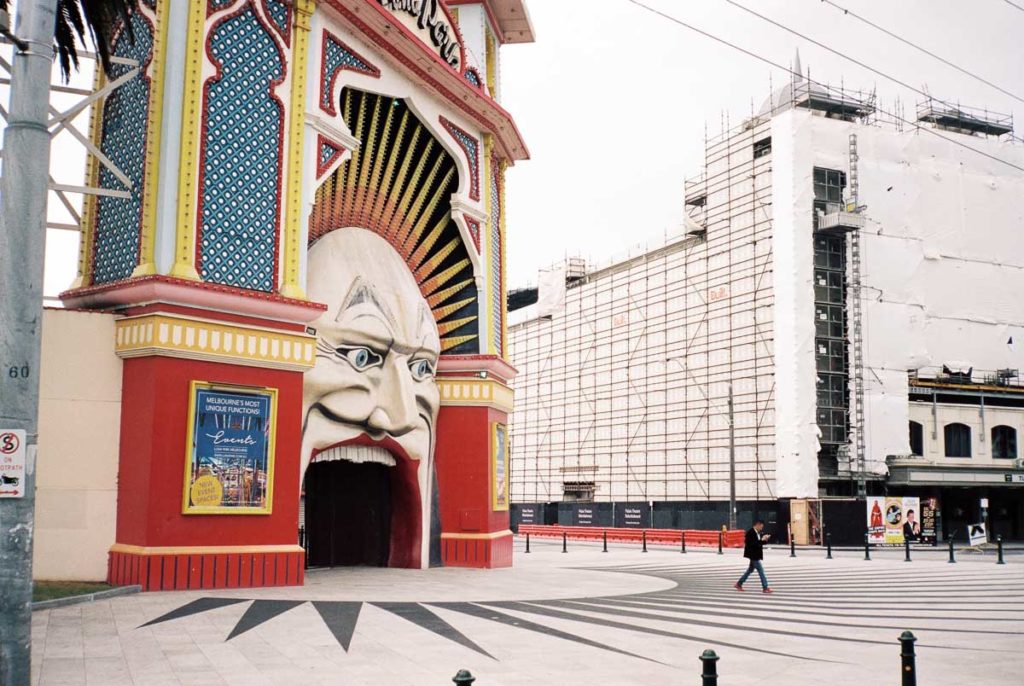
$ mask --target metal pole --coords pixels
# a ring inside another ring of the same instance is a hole
[[[457,672],[457,673],[452,680],[454,684],[469,686],[473,684],[476,680],[468,670],[462,669]]]
[[[563,548],[562,553],[567,553],[567,534],[564,530],[563,533]]]
[[[910,543],[909,537],[908,539],[905,539],[905,562],[911,562]]]
[[[686,553],[685,530],[681,530],[681,553]]]
[[[729,459],[730,495],[728,525],[729,529],[736,529],[736,492],[735,459],[734,420],[734,411],[733,390],[731,382],[728,388],[728,417],[729,439]]]
[[[642,530],[642,552],[647,554],[648,550],[647,549],[646,530]]]
[[[997,564],[1001,565],[1005,563],[1003,555],[1003,543],[1001,535],[997,535],[996,539],[997,541]]]
[[[722,532],[718,532],[718,554],[721,555],[723,554],[723,536]]]
[[[951,536],[948,543],[949,553],[949,558],[948,563],[955,563],[954,548],[954,540],[952,536]]]
[[[901,644],[902,678],[901,686],[916,686],[915,650],[914,645],[917,639],[911,631],[904,631],[899,638]]]
[[[870,561],[871,559],[870,554],[870,550],[869,535],[866,531],[864,538],[865,561]]]
[[[791,552],[790,556],[791,558],[795,558],[796,557],[795,550],[795,539],[791,535],[790,540],[790,544]]]
[[[42,315],[42,295],[50,150],[51,139],[47,126],[57,0],[21,0],[18,4],[14,31],[27,48],[13,52],[8,121],[3,140],[3,173],[0,186],[0,366],[0,430],[17,429],[26,431],[26,463],[23,498],[0,499],[0,685],[19,686],[30,682],[30,649],[35,473],[38,421],[39,369]]]
[[[827,554],[826,559],[832,559],[832,553],[831,534],[827,532],[826,536]]]
[[[530,534],[526,532],[526,542],[525,553],[528,554],[530,553]]]
[[[717,667],[717,662],[719,658],[713,649],[707,649],[701,654],[700,659],[702,663],[702,686],[717,686],[718,682]]]
[[[608,552],[607,543],[607,530],[603,531],[603,547],[602,551],[603,553],[607,553]]]

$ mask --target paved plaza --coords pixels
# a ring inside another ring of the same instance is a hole
[[[477,677],[476,686],[523,686],[535,684],[700,684],[699,652],[712,647],[719,655],[720,684],[827,684],[831,686],[899,683],[899,633],[908,628],[917,636],[919,684],[1018,684],[1022,675],[1020,657],[1024,644],[1024,556],[1012,555],[999,567],[992,556],[960,555],[956,565],[948,564],[941,550],[915,551],[913,563],[904,562],[902,551],[875,551],[869,563],[860,551],[839,551],[828,561],[820,550],[770,550],[764,560],[775,595],[762,595],[755,574],[742,595],[731,587],[746,565],[738,552],[653,550],[645,555],[634,547],[614,546],[604,555],[599,546],[570,542],[569,554],[561,554],[561,543],[532,541],[529,556],[517,540],[514,569],[438,569],[426,571],[359,568],[309,571],[305,587],[147,593],[35,612],[33,630],[34,684],[236,685],[245,686],[296,684],[442,686],[462,667]]]

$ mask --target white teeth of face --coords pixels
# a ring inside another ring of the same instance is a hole
[[[325,462],[343,460],[355,463],[376,463],[391,467],[396,466],[396,461],[393,455],[383,448],[372,446],[351,445],[349,446],[339,446],[327,449],[317,454],[312,462]]]

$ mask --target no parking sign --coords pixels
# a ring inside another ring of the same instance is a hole
[[[25,430],[10,430],[0,429],[0,498],[20,498],[24,496],[25,490],[24,484],[25,478],[26,434]]]

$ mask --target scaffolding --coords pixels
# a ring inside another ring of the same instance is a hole
[[[705,174],[685,184],[689,231],[643,253],[567,281],[564,309],[550,317],[535,317],[510,326],[510,353],[520,375],[515,380],[516,403],[512,419],[511,489],[513,502],[540,502],[567,500],[627,501],[729,500],[731,450],[735,457],[735,492],[738,500],[774,499],[774,380],[770,121],[766,118],[706,145]],[[729,388],[733,396],[733,426],[730,432]]]

